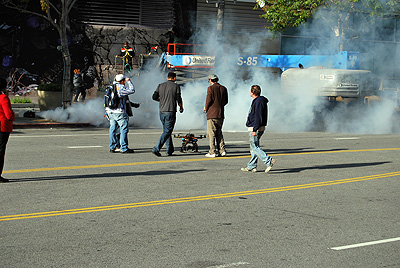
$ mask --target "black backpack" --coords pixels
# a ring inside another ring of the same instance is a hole
[[[110,108],[110,109],[114,109],[118,108],[120,100],[116,87],[116,84],[115,84],[108,86],[105,90],[104,102],[104,106]]]
[[[94,85],[94,79],[87,75],[88,74],[84,74],[82,75],[83,81],[83,82],[85,89],[89,89],[93,87]]]

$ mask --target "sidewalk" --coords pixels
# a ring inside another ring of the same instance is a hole
[[[75,123],[57,122],[50,120],[43,119],[37,116],[40,111],[37,104],[28,103],[30,104],[12,104],[12,108],[15,113],[15,120],[13,123],[13,129],[36,128],[73,128],[90,127],[94,127],[89,123]],[[35,118],[31,118],[23,117],[24,113],[29,110],[33,111],[37,114]]]

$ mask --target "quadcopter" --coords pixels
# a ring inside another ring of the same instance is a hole
[[[191,151],[192,152],[198,152],[198,147],[197,143],[198,139],[206,138],[206,135],[202,135],[196,136],[193,134],[189,133],[185,135],[179,134],[174,134],[174,138],[181,138],[182,140],[181,152],[184,153]]]

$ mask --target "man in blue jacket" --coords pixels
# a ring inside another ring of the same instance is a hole
[[[263,135],[265,128],[267,124],[268,114],[268,104],[269,100],[265,96],[260,96],[261,92],[261,88],[257,85],[253,85],[250,91],[250,95],[253,99],[250,110],[247,120],[246,125],[248,128],[250,139],[250,147],[251,159],[248,164],[246,168],[241,168],[242,171],[249,172],[256,172],[257,162],[258,158],[267,165],[265,172],[269,172],[274,164],[275,164],[276,160],[269,156],[261,149],[259,145],[261,136]]]

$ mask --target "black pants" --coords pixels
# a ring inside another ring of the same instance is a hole
[[[6,147],[10,134],[10,132],[0,132],[0,177],[1,175],[3,170],[4,164],[5,155]]]
[[[74,102],[77,102],[78,100],[79,95],[80,93],[82,98],[81,99],[83,103],[85,100],[86,95],[86,91],[85,88],[81,87],[76,87],[75,90],[75,95]]]

